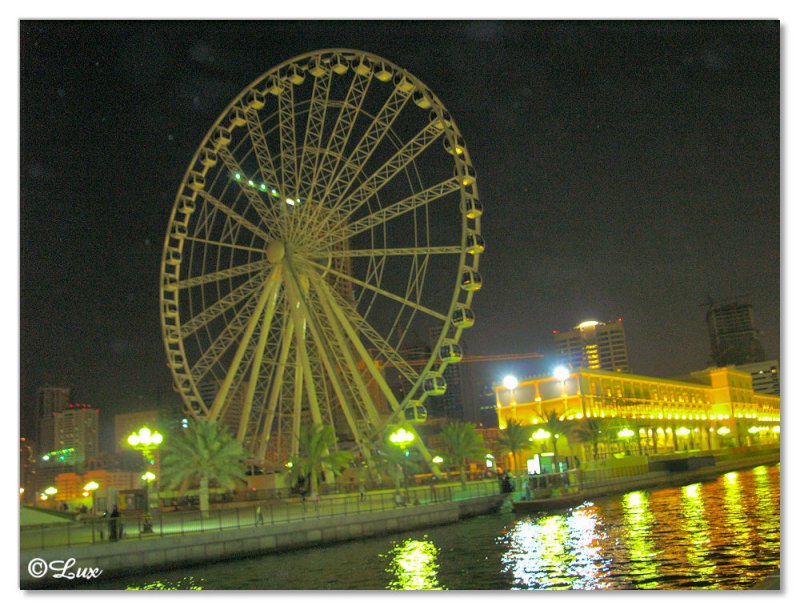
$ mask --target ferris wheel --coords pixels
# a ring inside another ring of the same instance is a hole
[[[203,139],[184,176],[170,218],[162,257],[160,300],[163,339],[175,386],[192,418],[223,422],[261,464],[279,465],[296,452],[300,428],[306,423],[333,425],[341,443],[347,443],[369,460],[372,444],[394,423],[413,429],[414,422],[425,420],[425,398],[445,393],[444,369],[462,358],[459,336],[475,321],[470,302],[482,283],[477,264],[485,245],[480,232],[481,204],[469,155],[457,125],[438,98],[416,77],[389,61],[362,51],[334,49],[310,52],[277,65],[244,89],[225,109]],[[420,366],[416,349],[425,342],[430,347],[425,364]],[[416,446],[430,465],[431,457],[416,433]]]

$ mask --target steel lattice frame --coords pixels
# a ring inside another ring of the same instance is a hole
[[[160,304],[164,344],[176,387],[191,417],[224,422],[260,463],[279,464],[297,451],[298,432],[303,421],[335,425],[338,436],[369,459],[371,444],[392,422],[414,427],[405,415],[433,392],[450,358],[440,358],[457,351],[462,329],[472,324],[471,300],[480,283],[478,264],[483,247],[475,172],[458,128],[438,98],[418,79],[389,61],[361,51],[337,49],[312,52],[282,63],[257,79],[232,101],[205,136],[184,177],[171,215],[162,258]],[[411,366],[404,355],[432,327],[437,328],[434,347],[425,367]],[[425,446],[418,439],[417,447],[434,470]]]

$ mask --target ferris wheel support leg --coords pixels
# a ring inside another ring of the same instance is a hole
[[[381,427],[382,422],[373,401],[372,397],[354,360],[350,346],[344,337],[336,317],[332,312],[332,307],[336,306],[330,302],[325,281],[316,274],[313,277],[318,297],[336,339],[339,344],[339,351],[343,356],[349,370],[358,394],[362,401],[366,412],[371,424],[376,430]]]
[[[271,294],[278,290],[281,267],[276,265],[266,282],[254,311],[249,321],[224,380],[212,404],[209,414],[209,421],[216,421],[227,399],[228,394],[248,345],[263,311]]]
[[[340,378],[328,355],[328,348],[325,344],[313,318],[310,314],[310,309],[307,302],[307,293],[298,300],[301,312],[305,320],[313,341],[317,348],[321,360],[338,400],[343,413],[356,442],[370,463],[371,456],[356,424],[343,390]],[[299,291],[298,281],[291,267],[289,275],[295,291]],[[330,479],[333,480],[333,472]]]
[[[301,425],[303,378],[303,367],[296,361],[295,371],[293,401],[292,416],[292,432],[290,440],[290,448],[289,455],[294,456],[299,454],[299,445]],[[296,349],[295,355],[297,361],[299,356]]]
[[[300,290],[295,291],[295,287],[291,282],[287,282],[287,286],[290,296],[290,307],[291,315],[294,320],[294,330],[296,346],[296,352],[298,363],[298,368],[302,370],[302,378],[309,404],[313,425],[323,425],[318,399],[306,347],[306,337],[307,319],[300,315]],[[294,430],[299,434],[301,412],[298,406],[298,398],[295,394],[295,409],[293,422]],[[334,473],[328,467],[323,470],[325,480],[334,483]],[[296,281],[293,271],[290,267],[287,276]],[[323,455],[327,455],[328,450],[324,448]]]
[[[264,352],[275,312],[279,293],[279,288],[276,286],[272,291],[265,313],[255,353],[255,357],[251,367],[250,376],[242,413],[237,434],[237,440],[241,443],[243,443],[249,423],[259,373],[262,365]]]
[[[271,437],[271,431],[274,419],[279,395],[281,390],[287,364],[289,351],[291,346],[293,333],[293,322],[289,316],[283,336],[283,342],[266,407],[266,419],[258,452],[259,459],[263,461],[266,456],[266,449]]]
[[[386,398],[393,412],[397,413],[401,412],[401,408],[394,395],[363,344],[355,331],[341,310],[334,306],[333,311],[352,344],[363,360],[368,370]],[[416,446],[434,474],[438,476],[439,472],[438,467],[433,462],[430,454],[421,439],[419,435],[407,421],[404,425],[411,427],[414,432]]]

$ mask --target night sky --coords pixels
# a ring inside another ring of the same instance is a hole
[[[460,126],[478,175],[487,250],[480,262],[484,285],[473,302],[478,323],[464,337],[469,354],[552,353],[551,331],[569,328],[586,319],[624,319],[634,373],[671,377],[707,367],[710,348],[704,319],[707,300],[739,298],[752,304],[768,359],[780,357],[780,35],[778,22],[320,22],[21,22],[20,28],[20,360],[23,433],[38,385],[65,382],[76,387],[76,398],[111,413],[177,404],[162,345],[158,302],[159,268],[167,222],[181,178],[203,136],[231,99],[263,72],[294,55],[321,48],[348,47],[376,53],[410,70],[437,94]],[[509,371],[522,375],[547,370],[553,359],[482,367],[475,375],[497,378]]]

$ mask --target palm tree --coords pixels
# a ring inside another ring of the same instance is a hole
[[[584,419],[580,424],[573,426],[570,432],[571,437],[578,442],[583,444],[590,443],[593,449],[593,458],[597,462],[599,453],[598,446],[600,441],[605,434],[605,430],[599,419],[589,419]]]
[[[564,420],[560,420],[555,411],[549,411],[545,417],[546,421],[543,427],[549,432],[553,448],[553,465],[557,464],[557,447],[559,437],[564,437],[569,445],[569,438],[568,434],[571,428],[570,423]]]
[[[483,438],[477,431],[474,424],[465,422],[453,422],[443,428],[440,437],[445,446],[445,452],[452,463],[461,463],[461,479],[462,485],[466,485],[466,476],[467,460],[472,459],[478,460],[483,458],[487,451]]]
[[[312,497],[317,496],[318,480],[323,472],[330,472],[337,474],[349,466],[354,458],[350,452],[332,449],[337,443],[334,429],[331,425],[315,424],[301,427],[298,443],[298,454],[290,457],[291,466],[290,471],[293,479],[298,482],[302,479],[309,490]]]
[[[385,441],[382,441],[375,444],[371,453],[372,463],[377,473],[387,475],[392,479],[396,491],[400,492],[401,484],[405,477],[406,470],[409,466],[409,458],[405,455],[405,451],[399,446]],[[416,470],[412,463],[411,468],[412,472]]]
[[[200,509],[205,517],[209,513],[209,486],[211,481],[215,481],[217,486],[229,489],[234,488],[237,482],[246,480],[244,473],[244,461],[247,457],[247,452],[225,428],[220,427],[217,423],[199,420],[193,423],[187,429],[166,438],[162,447],[161,474],[162,486],[175,489],[199,483]]]
[[[506,428],[500,431],[497,441],[498,447],[503,451],[511,454],[513,459],[514,469],[518,473],[520,469],[519,458],[519,452],[531,448],[531,442],[530,438],[531,432],[531,427],[523,424],[514,420],[510,420],[507,424]]]

